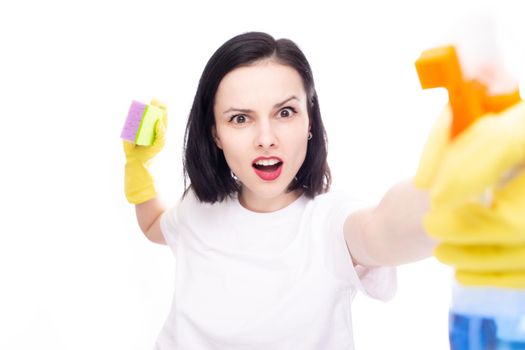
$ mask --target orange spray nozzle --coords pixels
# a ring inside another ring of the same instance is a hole
[[[463,77],[459,60],[454,46],[446,46],[431,49],[424,51],[416,62],[416,69],[418,73],[421,85],[423,89],[440,87],[445,87],[448,91],[450,103],[453,115],[453,121],[451,133],[452,138],[456,136],[478,118],[484,114],[490,112],[498,112],[520,101],[519,89],[504,94],[490,95],[487,86],[476,80],[468,80]]]

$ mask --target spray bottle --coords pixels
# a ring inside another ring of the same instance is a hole
[[[449,101],[453,114],[451,138],[456,136],[478,118],[489,112],[498,112],[520,101],[520,96],[517,84],[504,70],[495,44],[496,39],[492,22],[477,21],[477,26],[471,26],[471,31],[475,31],[475,38],[470,36],[469,40],[424,51],[415,64],[423,90],[429,88],[444,87],[448,90]],[[509,289],[490,286],[476,287],[465,286],[454,281],[449,317],[449,338],[451,350],[525,350],[525,289]],[[488,189],[486,201],[490,201],[490,189]]]

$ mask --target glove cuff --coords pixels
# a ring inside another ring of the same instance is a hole
[[[157,192],[155,187],[154,180],[147,168],[146,165],[138,162],[128,162],[125,166],[125,194],[129,203],[138,204],[145,202],[157,196]]]

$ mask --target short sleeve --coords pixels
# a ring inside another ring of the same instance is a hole
[[[366,267],[359,265],[354,266],[352,260],[344,235],[344,224],[348,215],[357,210],[367,207],[366,203],[361,200],[352,198],[343,193],[339,193],[333,196],[331,205],[333,209],[329,218],[331,225],[330,231],[332,238],[331,243],[334,247],[330,248],[334,255],[334,267],[337,277],[348,281],[355,289],[372,298],[386,301],[392,299],[395,294],[397,287],[397,275],[395,267]]]
[[[177,244],[178,238],[179,224],[178,215],[179,203],[164,212],[161,217],[160,225],[162,233],[164,237],[167,244],[172,249],[173,253]]]
[[[397,288],[397,271],[395,267],[365,267],[360,265],[356,265],[354,270],[360,283],[360,291],[366,295],[375,299],[386,301],[391,300],[395,295]]]

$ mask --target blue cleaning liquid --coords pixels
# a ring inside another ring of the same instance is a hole
[[[525,290],[515,290],[495,288],[478,288],[461,286],[456,284],[453,290],[452,304],[449,315],[449,337],[451,350],[525,350]]]

